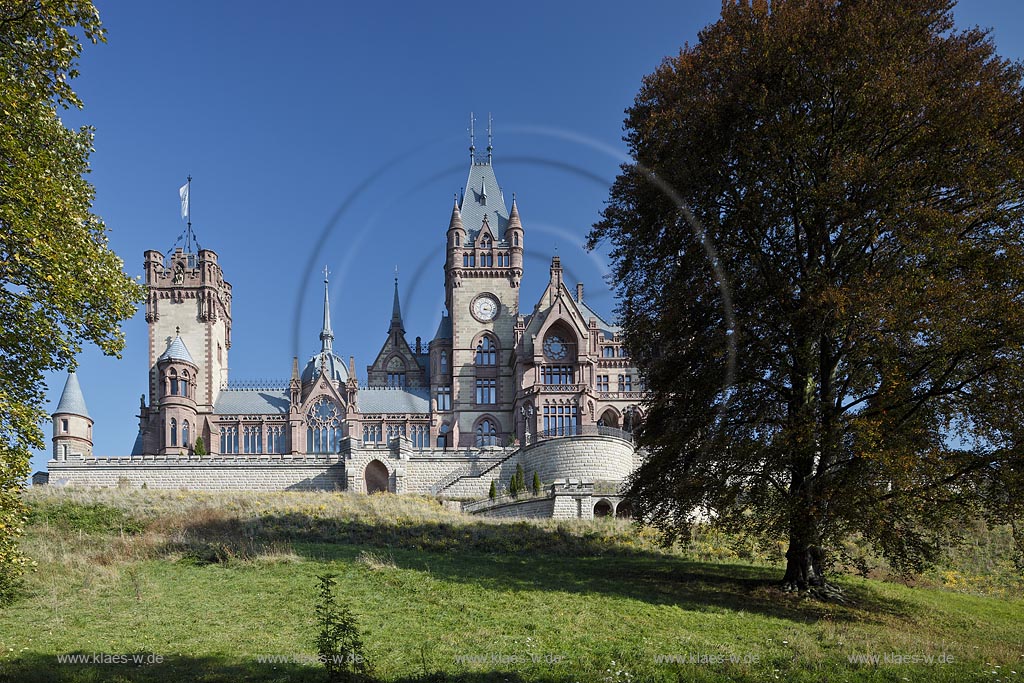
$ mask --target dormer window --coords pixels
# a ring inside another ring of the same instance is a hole
[[[485,234],[481,239],[480,249],[491,249],[492,245],[490,237]]]

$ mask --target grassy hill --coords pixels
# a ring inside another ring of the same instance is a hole
[[[970,582],[970,568],[993,566],[975,551],[960,568],[944,568],[917,581],[999,593],[989,596],[852,577],[839,579],[852,600],[850,605],[824,604],[777,591],[776,549],[762,549],[713,535],[698,537],[687,549],[660,550],[653,533],[613,519],[588,522],[493,522],[450,513],[433,500],[402,497],[287,493],[206,494],[181,492],[33,490],[27,494],[32,510],[25,548],[39,565],[27,578],[25,598],[0,612],[0,681],[323,681],[323,669],[309,663],[315,652],[314,602],[318,574],[336,574],[338,599],[356,615],[376,678],[382,681],[902,681],[1024,681],[1024,603],[998,560],[999,583]],[[60,662],[69,655],[100,659],[100,663]]]

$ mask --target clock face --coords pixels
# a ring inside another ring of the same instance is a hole
[[[545,355],[549,358],[555,360],[561,360],[567,357],[568,352],[568,348],[562,338],[556,335],[550,335],[545,339],[543,347]]]
[[[471,308],[472,315],[482,322],[488,322],[496,318],[499,307],[498,301],[491,295],[487,294],[479,295],[472,303]]]

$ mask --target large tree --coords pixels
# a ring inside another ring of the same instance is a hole
[[[986,30],[956,30],[947,0],[788,0],[729,2],[717,21],[645,79],[624,125],[634,163],[624,165],[590,243],[610,242],[628,343],[653,396],[640,439],[650,454],[629,483],[635,511],[673,536],[684,532],[698,507],[723,527],[788,541],[786,586],[829,593],[825,572],[843,538],[862,533],[898,568],[915,569],[933,557],[942,527],[952,516],[987,513],[1001,519],[1019,514],[1024,386],[1024,149],[1021,65],[999,57]]]
[[[81,37],[94,43],[105,39],[99,16],[92,3],[84,0],[0,0],[0,602],[8,600],[24,561],[15,544],[25,517],[20,495],[28,473],[31,448],[45,447],[41,425],[44,419],[44,372],[72,367],[83,342],[93,342],[107,354],[119,354],[124,340],[118,323],[132,315],[141,296],[141,286],[124,274],[122,261],[108,248],[105,226],[90,210],[95,191],[85,178],[94,135],[89,127],[74,130],[64,127],[57,110],[83,106],[70,85],[81,50]]]

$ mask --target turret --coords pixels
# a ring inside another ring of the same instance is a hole
[[[69,455],[93,456],[92,428],[94,423],[89,415],[76,373],[72,371],[68,375],[61,397],[52,416],[53,428],[53,460],[67,460]]]
[[[190,453],[198,434],[197,423],[197,403],[196,399],[198,367],[180,335],[179,329],[177,334],[157,360],[157,371],[160,393],[162,438],[159,445],[160,453],[167,454]]]
[[[505,240],[509,246],[510,264],[514,286],[518,286],[522,276],[523,268],[523,250],[524,234],[514,194],[507,227],[505,233]]]

